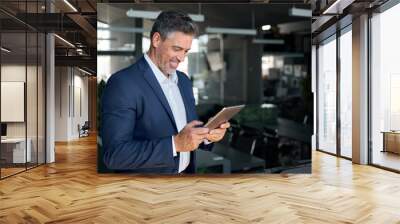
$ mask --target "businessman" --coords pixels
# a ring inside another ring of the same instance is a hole
[[[149,51],[134,64],[112,75],[108,81],[102,97],[102,127],[101,134],[103,142],[104,152],[103,160],[108,168],[119,170],[129,170],[139,173],[195,173],[195,150],[199,148],[210,149],[213,142],[221,141],[229,125],[228,121],[212,131],[204,127],[197,117],[191,81],[186,74],[176,70],[180,62],[182,62],[190,49],[193,39],[197,32],[197,27],[190,17],[182,13],[173,11],[161,12],[157,18],[150,33],[151,43]]]

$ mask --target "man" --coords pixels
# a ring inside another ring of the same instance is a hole
[[[102,97],[102,136],[104,151],[104,162],[108,168],[113,169],[131,170],[140,173],[195,173],[195,149],[200,148],[209,149],[213,143],[221,140],[229,126],[229,122],[222,124],[219,128],[212,130],[202,127],[202,122],[196,120],[195,102],[190,79],[183,73],[176,70],[180,62],[182,62],[190,48],[197,29],[193,21],[185,14],[172,11],[167,11],[160,14],[153,25],[150,36],[151,44],[149,51],[134,64],[112,75],[108,81]]]

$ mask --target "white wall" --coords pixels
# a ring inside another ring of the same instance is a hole
[[[67,125],[69,115],[68,112],[69,103],[68,102],[69,98],[68,93],[68,87],[70,82],[68,73],[69,69],[66,67],[56,67],[55,70],[55,141],[68,141],[68,123]]]
[[[7,113],[21,113],[22,120],[18,122],[7,122],[7,137],[12,138],[24,138],[25,134],[30,141],[31,154],[33,163],[38,158],[40,163],[44,163],[44,145],[45,147],[44,136],[45,132],[44,127],[45,123],[44,116],[44,82],[43,80],[44,76],[41,65],[37,67],[35,66],[15,63],[13,64],[4,64],[1,66],[2,86],[6,82],[21,82],[25,83],[26,87],[25,89],[20,89],[18,94],[24,94],[26,88],[26,106],[24,101],[25,95],[21,97],[23,101],[19,108],[12,108],[2,103],[2,114]],[[2,98],[8,98],[7,94],[12,94],[9,92],[3,92],[6,90],[2,88]],[[24,115],[26,111],[26,120]]]
[[[84,73],[80,72],[78,69],[70,67],[56,67],[56,75],[55,108],[55,141],[67,141],[79,138],[78,128],[78,124],[83,125],[88,119],[88,78],[84,76]]]
[[[4,81],[16,81],[25,82],[26,68],[24,63],[24,65],[14,64],[3,64],[1,67],[1,80]],[[16,137],[18,138],[25,137],[25,133],[26,123],[24,122],[7,122],[7,137]],[[1,108],[1,110],[7,110],[7,108]]]
[[[11,81],[26,82],[25,78],[26,74],[26,70],[30,74],[35,71],[36,74],[36,67],[30,66],[21,65],[15,64],[6,64],[1,66],[1,81]],[[25,130],[26,122],[7,122],[7,137],[25,137]],[[32,97],[36,98],[36,89],[26,89],[33,91],[28,91],[27,96],[31,97],[27,99],[28,103],[32,101]],[[28,113],[28,121],[30,122],[36,119],[36,114]],[[32,126],[36,131],[36,125],[34,128],[31,123],[28,127],[28,138],[29,136],[30,131],[29,131]],[[1,110],[6,110],[9,108],[1,108]],[[36,103],[34,106],[36,107]],[[36,86],[36,81],[35,84]]]
[[[88,121],[88,78],[86,77],[82,77],[81,75],[77,75],[77,71],[81,74],[78,69],[73,72],[75,73],[74,78],[74,84],[73,82],[74,89],[72,98],[74,99],[74,103],[73,101],[74,106],[72,109],[72,113],[71,126],[72,128],[70,134],[73,138],[77,138],[79,137],[78,128],[78,124],[83,125],[85,121]]]

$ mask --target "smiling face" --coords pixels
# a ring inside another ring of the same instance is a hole
[[[173,74],[176,70],[179,65],[179,63],[183,61],[191,46],[193,38],[193,35],[182,33],[184,32],[172,32],[163,40],[158,32],[153,34],[151,46],[153,48],[150,52],[150,57],[155,63],[162,72],[166,75]]]

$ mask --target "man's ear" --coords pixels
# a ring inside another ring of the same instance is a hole
[[[160,33],[156,32],[153,34],[153,35],[151,43],[154,48],[157,48],[160,44],[162,40],[161,39]]]

